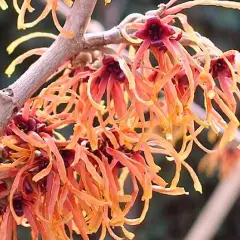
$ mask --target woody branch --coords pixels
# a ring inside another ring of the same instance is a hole
[[[75,54],[79,49],[78,45],[81,45],[85,31],[89,22],[97,0],[76,0],[74,3],[69,15],[67,18],[64,28],[65,29],[74,33],[74,39],[67,39],[59,35],[53,44],[49,48],[27,71],[15,82],[7,88],[0,91],[0,135],[6,125],[13,115],[35,91],[37,91],[46,80],[58,67],[65,59],[69,58]]]
[[[100,32],[88,33],[84,34],[88,25],[97,0],[77,0],[70,11],[65,24],[64,29],[73,32],[75,36],[73,39],[67,39],[59,35],[52,45],[49,48],[20,78],[10,86],[0,91],[0,135],[7,124],[12,117],[25,102],[29,98],[41,87],[51,74],[55,72],[63,61],[74,56],[79,52],[99,49],[106,45],[128,42],[123,33],[126,25],[132,22],[145,22],[148,17],[154,15],[161,16],[165,9],[165,5],[161,4],[157,10],[148,11],[145,15],[134,13],[129,15],[117,26],[109,30]],[[188,36],[183,34],[183,35],[180,41],[184,45],[195,44]],[[134,32],[128,32],[129,36],[134,35]],[[199,36],[204,44],[205,39],[199,35]]]

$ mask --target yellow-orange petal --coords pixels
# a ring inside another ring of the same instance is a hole
[[[10,44],[7,48],[8,55],[9,54],[10,54],[14,51],[16,47],[22,43],[31,39],[40,37],[56,39],[57,36],[54,34],[50,33],[38,32],[34,32],[36,33],[31,33],[23,36],[17,39]]]
[[[6,10],[8,7],[7,2],[6,4],[5,0],[0,0],[0,6],[2,10]]]

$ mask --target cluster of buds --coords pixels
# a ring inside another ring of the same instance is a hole
[[[210,42],[196,33],[188,23],[186,16],[177,12],[200,2],[199,0],[170,8],[172,0],[160,14],[148,14],[142,19],[127,23],[121,31],[126,41],[116,49],[107,54],[103,51],[80,54],[64,62],[55,75],[56,79],[41,91],[39,95],[28,100],[20,111],[8,125],[0,139],[1,152],[0,177],[0,207],[1,239],[6,240],[16,236],[16,225],[31,226],[32,238],[37,239],[39,233],[43,239],[73,239],[73,233],[79,234],[84,240],[88,240],[90,234],[100,234],[99,239],[104,239],[108,233],[113,239],[131,238],[135,235],[127,230],[127,226],[140,224],[144,219],[154,192],[171,195],[189,194],[179,184],[181,169],[186,168],[193,180],[195,190],[202,193],[202,187],[195,172],[186,161],[194,143],[209,154],[225,148],[228,143],[232,141],[240,123],[235,115],[237,99],[240,99],[240,94],[237,84],[240,80],[240,55],[238,51],[223,52]],[[210,150],[203,146],[197,138],[202,131],[209,128],[217,134],[220,128],[225,130],[216,149]],[[173,163],[175,173],[169,184],[161,176],[161,168],[155,159],[155,155],[162,155],[168,161]],[[207,119],[202,119],[193,112],[191,108],[197,90],[202,93]],[[129,216],[137,200],[141,200],[143,204],[142,212],[131,220]],[[50,0],[47,9],[55,14],[56,1]],[[177,151],[174,146],[180,135],[182,140],[182,147]],[[31,10],[30,1],[23,1],[24,10]],[[69,138],[60,133],[65,129],[72,130]],[[182,28],[174,27],[175,19],[180,21]],[[209,2],[219,6],[226,6],[215,0]],[[23,17],[19,21],[20,27],[31,25],[22,23]],[[10,66],[12,70],[24,57]],[[34,52],[42,53],[43,48]],[[0,0],[0,7],[5,2]]]

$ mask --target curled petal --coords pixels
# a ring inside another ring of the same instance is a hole
[[[21,45],[20,44],[25,42],[31,39],[40,37],[44,37],[49,38],[56,39],[56,35],[51,33],[37,32],[33,33],[31,33],[23,36],[17,39],[10,44],[7,48],[8,55],[9,54],[13,53],[13,52],[17,46]]]

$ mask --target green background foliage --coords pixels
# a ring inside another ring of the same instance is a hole
[[[151,205],[150,210],[144,223],[134,229],[137,240],[180,240],[184,237],[218,183],[218,178],[217,173],[212,178],[208,178],[203,174],[198,174],[203,187],[203,193],[202,195],[194,191],[192,181],[187,172],[183,171],[180,184],[190,191],[190,196],[179,196],[175,197],[160,195],[155,193]],[[233,49],[239,49],[240,45],[239,41],[240,37],[240,11],[211,7],[197,7],[186,11],[190,23],[194,27],[196,31],[209,38],[219,47],[224,50]],[[6,48],[11,41],[25,34],[33,31],[32,29],[24,31],[16,31],[16,21],[17,15],[11,7],[9,10],[0,12],[0,88],[6,87],[21,75],[37,57],[33,57],[25,61],[21,66],[16,68],[16,72],[9,80],[4,73],[5,69],[12,60],[20,54],[32,48],[38,47],[49,46],[51,40],[42,39],[40,40],[32,40],[22,45],[10,56],[7,55]],[[112,5],[104,6],[103,0],[99,0],[94,14],[94,18],[100,21],[104,26],[107,29],[115,25],[129,13],[138,12],[143,13],[151,9],[155,9],[160,2],[156,0],[112,0]],[[227,239],[234,240],[240,238],[239,218],[240,206],[240,201],[238,200],[225,220],[214,239],[219,240]],[[54,27],[51,17],[49,17],[33,30],[57,33],[57,31]],[[196,169],[199,162],[204,153],[199,148],[195,147],[188,161]],[[160,158],[159,162],[162,167],[163,175],[170,179],[174,169]],[[30,239],[29,233],[21,229],[19,231],[19,240],[26,240]],[[35,9],[42,9],[43,5],[40,0],[35,2]],[[200,140],[206,145],[210,147],[207,141],[205,132]],[[141,203],[135,209],[136,214],[141,207]],[[98,239],[94,235],[91,239]],[[200,99],[197,95],[196,100]],[[29,20],[32,20],[30,15]]]

